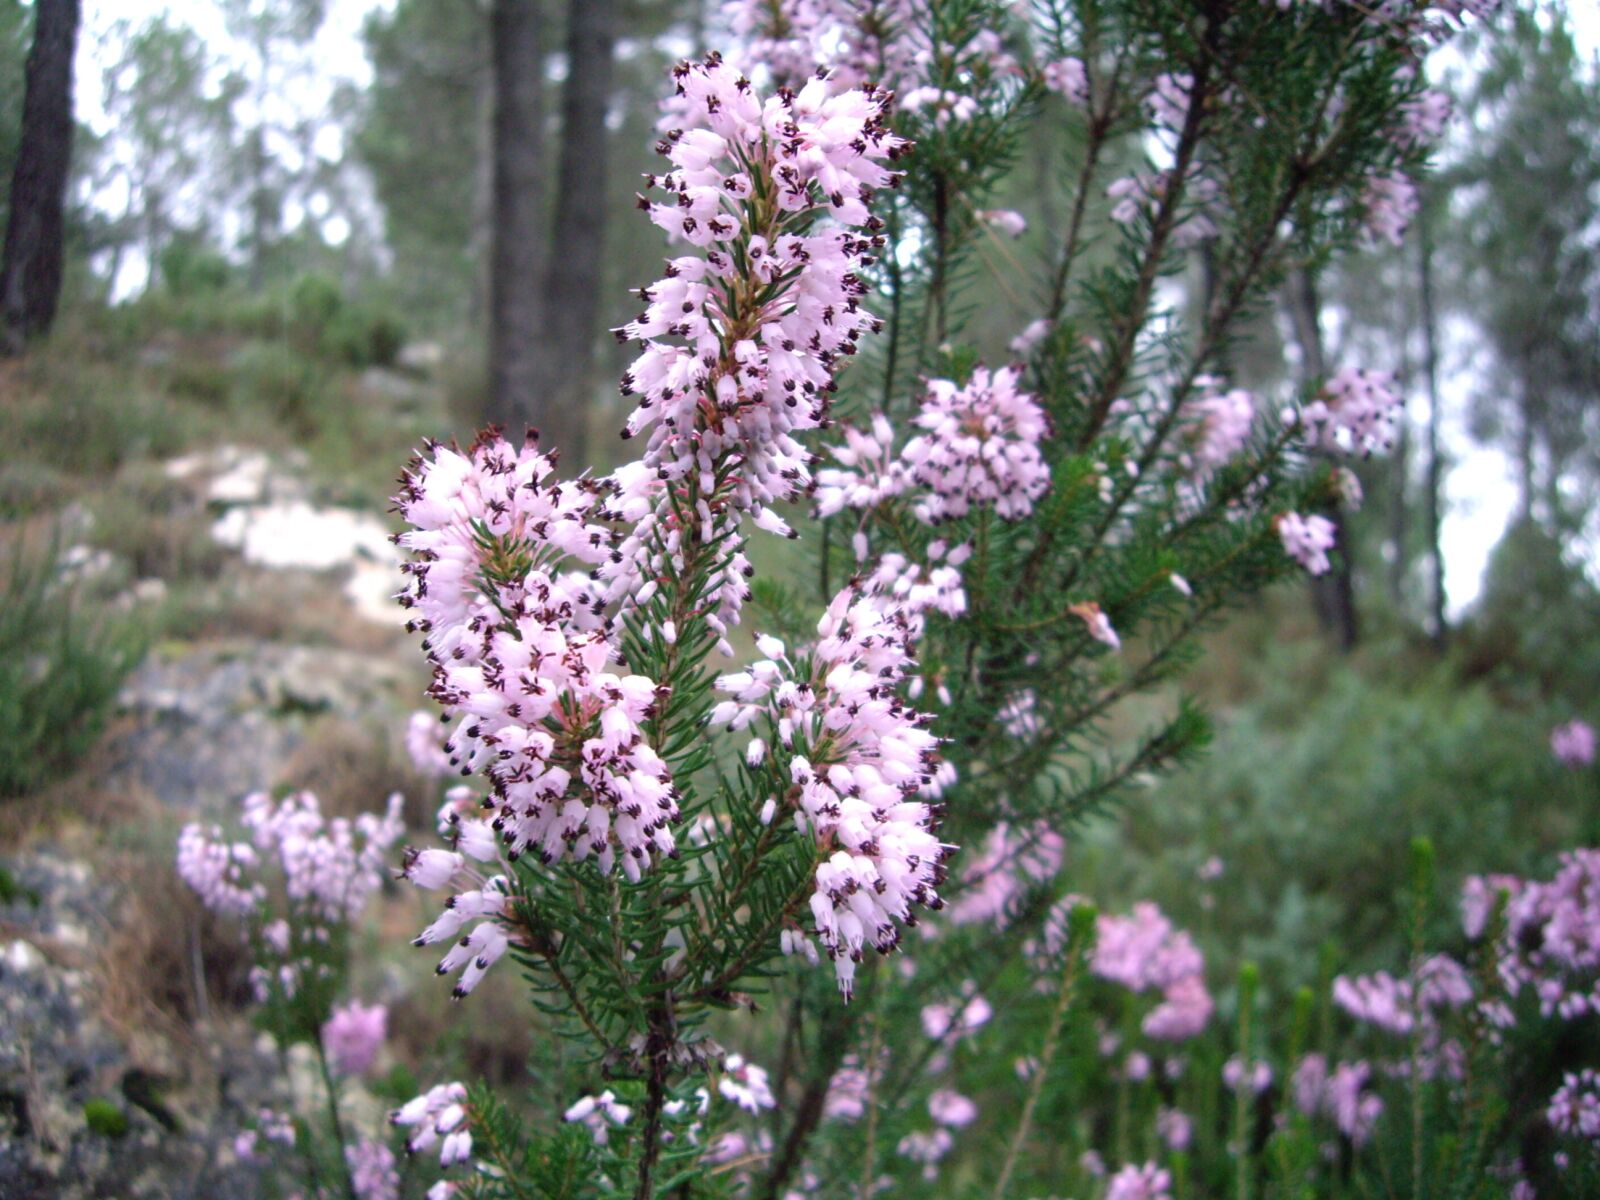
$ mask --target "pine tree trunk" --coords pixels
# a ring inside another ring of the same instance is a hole
[[[20,143],[11,185],[8,220],[0,260],[0,354],[18,354],[27,340],[47,333],[56,315],[61,287],[64,252],[64,211],[73,135],[73,62],[80,18],[79,0],[36,0],[34,36],[27,63]]]
[[[1360,636],[1354,595],[1351,547],[1340,506],[1334,503],[1327,514],[1335,521],[1336,537],[1329,572],[1312,580],[1313,605],[1322,626],[1333,636],[1340,650],[1346,653],[1354,648]],[[1302,381],[1308,383],[1321,380],[1327,371],[1320,327],[1320,298],[1314,277],[1302,269],[1294,273],[1288,284],[1288,298],[1292,321],[1301,354]]]
[[[539,213],[542,178],[542,141],[543,14],[538,0],[493,0],[490,39],[494,86],[492,213],[490,264],[489,419],[504,426],[515,443],[525,427],[537,425],[543,414],[539,406],[542,390],[535,347],[543,317],[541,295],[543,259]]]
[[[1441,399],[1438,381],[1437,325],[1433,292],[1431,239],[1426,207],[1419,225],[1419,299],[1424,340],[1424,370],[1430,410],[1427,432],[1426,530],[1430,568],[1429,608],[1432,639],[1436,648],[1443,649],[1448,636],[1441,530],[1442,476],[1443,469],[1439,439],[1441,423]]]
[[[558,450],[567,472],[575,472],[586,463],[586,434],[592,391],[595,343],[601,284],[601,264],[606,212],[605,197],[607,142],[606,118],[611,91],[614,27],[614,0],[569,0],[567,20],[568,73],[563,90],[562,142],[551,245],[546,269],[544,299],[548,308],[536,346],[542,413],[540,422],[545,450]]]

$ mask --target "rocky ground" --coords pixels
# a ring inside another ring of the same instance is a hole
[[[237,1161],[231,1145],[244,1120],[264,1104],[291,1112],[317,1102],[306,1062],[279,1062],[232,1001],[238,969],[175,879],[171,841],[184,819],[226,820],[244,793],[278,785],[313,786],[333,811],[380,807],[386,790],[409,782],[397,735],[417,698],[418,668],[399,631],[397,555],[377,514],[317,502],[305,483],[304,464],[233,445],[165,462],[164,475],[207,524],[222,566],[206,585],[218,595],[245,598],[240,611],[282,610],[277,622],[213,619],[201,638],[158,641],[125,683],[116,717],[91,762],[53,794],[25,800],[29,831],[0,852],[0,1197],[249,1197],[260,1194],[260,1173]],[[105,580],[125,609],[165,602],[162,581],[138,578],[135,565],[85,545],[66,556],[75,571]]]

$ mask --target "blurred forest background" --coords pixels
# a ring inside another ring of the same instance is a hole
[[[394,734],[420,683],[398,630],[385,508],[394,474],[422,437],[468,438],[486,420],[539,426],[571,472],[619,459],[621,350],[606,331],[635,315],[630,289],[658,274],[659,232],[631,212],[652,152],[669,64],[722,44],[719,7],[708,0],[208,0],[163,4],[0,0],[0,225],[13,224],[29,149],[22,93],[38,24],[70,22],[71,123],[44,148],[68,163],[59,296],[48,309],[0,285],[7,356],[0,359],[0,904],[8,929],[44,918],[91,930],[108,1023],[146,1032],[123,1081],[175,1074],[182,1029],[227,1000],[221,960],[193,985],[199,915],[167,871],[175,829],[192,813],[221,814],[243,791],[281,781],[316,787],[334,812],[375,808],[389,789],[414,784]],[[1219,721],[1208,761],[1085,827],[1068,853],[1076,888],[1114,909],[1148,896],[1198,937],[1219,982],[1252,957],[1272,988],[1290,989],[1330,951],[1348,968],[1397,959],[1408,839],[1432,836],[1446,884],[1472,871],[1546,872],[1558,848],[1592,843],[1600,829],[1600,776],[1552,757],[1549,730],[1600,711],[1600,117],[1599,14],[1581,2],[1504,10],[1490,35],[1462,38],[1438,81],[1458,107],[1411,239],[1294,278],[1230,351],[1233,380],[1262,396],[1345,363],[1397,371],[1407,411],[1395,452],[1359,466],[1365,504],[1347,519],[1340,567],[1316,585],[1280,590],[1213,632],[1195,678]],[[969,330],[991,361],[1038,312],[1020,264],[1052,252],[1071,198],[1064,181],[1041,169],[1005,201],[1028,221],[1019,240],[995,238],[975,263]],[[488,1017],[448,1032],[487,1073],[516,1071],[525,1052]],[[397,1021],[419,1057],[446,1029],[430,989]],[[147,882],[110,922],[89,880]],[[1199,251],[1188,275],[1167,281],[1173,301],[1202,293],[1206,265]],[[1205,888],[1195,873],[1216,856],[1223,882]]]

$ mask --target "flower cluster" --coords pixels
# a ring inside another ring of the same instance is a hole
[[[609,669],[619,656],[605,626],[606,600],[590,574],[574,566],[609,564],[615,552],[609,530],[590,521],[599,497],[593,485],[551,483],[552,463],[530,436],[519,450],[490,433],[466,452],[431,444],[404,476],[395,506],[412,528],[397,539],[414,557],[402,603],[413,609],[434,673],[430,691],[453,729],[441,750],[463,774],[482,772],[491,788],[482,805],[493,813],[492,822],[465,815],[459,802],[447,805],[443,827],[454,848],[408,851],[403,874],[426,889],[466,883],[417,944],[457,940],[438,967],[441,973],[464,969],[454,994],[464,996],[507,947],[508,936],[497,920],[508,913],[511,892],[506,873],[479,874],[466,860],[499,865],[532,850],[545,863],[593,858],[601,870],[638,879],[656,854],[673,854],[677,803],[669,771],[643,731],[660,696],[652,679]]]
[[[1546,1113],[1549,1124],[1559,1133],[1584,1140],[1600,1147],[1600,1073],[1585,1067],[1580,1072],[1566,1072],[1561,1086],[1552,1097]]]
[[[595,1144],[603,1146],[608,1144],[610,1128],[625,1125],[632,1115],[631,1107],[618,1102],[613,1092],[607,1090],[597,1095],[583,1097],[568,1108],[563,1115],[563,1120],[568,1123],[581,1123],[587,1127]]]
[[[1184,402],[1183,415],[1187,426],[1184,437],[1186,445],[1184,463],[1196,472],[1203,474],[1226,464],[1245,447],[1249,440],[1255,417],[1255,404],[1249,391],[1236,388],[1226,390],[1224,381],[1215,376],[1203,375],[1194,380],[1199,394]]]
[[[818,62],[828,62],[835,87],[852,89],[872,79],[892,88],[918,75],[931,54],[914,0],[879,0],[870,4],[857,0],[728,0],[722,8],[734,35],[743,43],[748,62],[762,64],[777,84],[799,86],[816,71]]]
[[[389,1119],[393,1125],[414,1130],[407,1141],[407,1151],[414,1154],[428,1151],[438,1144],[441,1164],[447,1166],[470,1161],[473,1137],[467,1127],[467,1089],[459,1081],[435,1086],[391,1113]]]
[[[1141,1027],[1146,1036],[1160,1041],[1179,1042],[1196,1036],[1206,1026],[1215,1007],[1204,981],[1204,958],[1187,933],[1175,928],[1154,902],[1138,902],[1129,915],[1099,914],[1096,919],[1096,941],[1089,965],[1095,975],[1135,993],[1160,992],[1162,999],[1144,1018]],[[1029,952],[1040,966],[1051,966],[1066,946],[1069,914],[1083,899],[1069,894],[1056,902],[1048,916],[1042,939],[1030,945]]]
[[[947,920],[954,925],[982,923],[1004,928],[1013,915],[1017,901],[1025,895],[1028,888],[1050,881],[1060,871],[1065,851],[1065,840],[1043,821],[1015,828],[1003,820],[991,830],[977,854],[968,856],[955,886],[956,892],[947,912]]]
[[[1318,514],[1306,515],[1289,512],[1278,516],[1275,521],[1280,540],[1287,555],[1313,576],[1325,574],[1331,567],[1328,554],[1336,544],[1336,525],[1329,519]]]
[[[1073,104],[1084,105],[1090,99],[1090,89],[1086,69],[1081,59],[1069,56],[1045,63],[1040,72],[1041,79],[1047,89],[1064,97]]]
[[[1336,1128],[1357,1147],[1369,1140],[1384,1109],[1383,1099],[1369,1088],[1374,1075],[1371,1066],[1363,1061],[1338,1064],[1330,1074],[1325,1056],[1315,1053],[1304,1056],[1296,1067],[1291,1082],[1291,1092],[1297,1107],[1309,1117],[1325,1116],[1332,1120]]]
[[[1397,247],[1403,243],[1406,231],[1419,210],[1420,204],[1415,184],[1403,172],[1395,171],[1369,177],[1362,200],[1363,223],[1368,236],[1375,242],[1385,241]]]
[[[1543,1016],[1558,1015],[1569,1020],[1600,1011],[1600,850],[1590,848],[1563,853],[1560,868],[1550,881],[1521,881],[1496,877],[1469,880],[1463,892],[1463,909],[1469,934],[1482,934],[1494,895],[1502,890],[1509,893],[1503,937],[1496,948],[1499,975],[1512,997],[1529,991],[1536,997]]]
[[[250,974],[257,1001],[265,1004],[275,992],[287,998],[297,995],[309,981],[328,982],[336,973],[326,954],[335,933],[356,921],[383,879],[385,858],[403,831],[400,795],[391,796],[384,814],[363,813],[354,819],[323,817],[317,796],[300,791],[275,802],[266,792],[244,798],[242,820],[250,841],[230,841],[216,825],[189,824],[179,833],[177,872],[208,908],[222,916],[249,921],[257,959]]]
[[[1171,1200],[1172,1179],[1170,1173],[1153,1162],[1148,1162],[1140,1166],[1126,1165],[1109,1179],[1105,1193],[1105,1200]]]
[[[921,618],[897,597],[873,590],[869,580],[839,592],[818,624],[818,640],[807,655],[791,658],[777,638],[760,639],[766,658],[745,671],[718,679],[717,687],[733,697],[714,708],[710,720],[739,730],[764,715],[770,738],[752,745],[751,761],[762,762],[770,753],[791,787],[782,797],[799,830],[815,838],[820,852],[811,907],[816,933],[834,963],[841,990],[849,996],[856,964],[868,943],[884,954],[898,945],[901,925],[915,924],[914,906],[940,907],[937,891],[947,848],[935,836],[937,811],[918,795],[936,786],[938,740],[925,729],[925,718],[900,699],[899,688],[913,664],[911,649]],[[762,820],[773,820],[779,800],[768,799]]]
[[[382,1004],[367,1006],[355,1001],[335,1009],[322,1029],[323,1046],[334,1072],[345,1075],[361,1075],[369,1070],[387,1035],[387,1009]]]
[[[1574,719],[1552,729],[1550,736],[1551,752],[1562,765],[1573,768],[1580,768],[1592,765],[1595,759],[1597,740],[1595,729],[1582,719]]]
[[[653,222],[704,253],[671,260],[666,278],[640,292],[647,309],[617,334],[644,347],[623,378],[623,392],[641,397],[625,429],[628,437],[650,431],[644,462],[665,479],[701,478],[714,463],[732,456],[741,464],[729,500],[760,518],[777,501],[791,499],[808,488],[810,457],[795,435],[824,423],[836,364],[855,352],[860,335],[880,325],[860,304],[866,289],[861,273],[882,241],[868,207],[875,189],[898,181],[887,165],[906,144],[887,129],[889,96],[870,87],[833,96],[822,79],[762,101],[749,81],[714,56],[701,64],[684,64],[675,71],[683,128],[670,131],[660,146],[673,168],[652,182],[670,198],[648,204]]]
[[[1049,421],[1033,397],[1017,388],[1021,370],[1010,366],[992,372],[980,366],[963,387],[948,380],[931,381],[915,422],[921,431],[905,447],[901,456],[914,480],[929,489],[929,495],[915,505],[916,516],[929,523],[965,516],[973,505],[990,505],[1004,519],[1024,518],[1049,487],[1049,473],[1038,447],[1049,432]]]
[[[398,1200],[400,1192],[400,1179],[394,1154],[387,1145],[379,1141],[364,1138],[346,1147],[344,1152],[351,1186],[358,1200]]]
[[[1324,383],[1314,400],[1300,411],[1298,418],[1310,444],[1325,449],[1370,454],[1387,450],[1392,443],[1394,428],[1402,403],[1393,373],[1347,367],[1339,370]],[[1294,420],[1295,413],[1285,413],[1287,419]]]

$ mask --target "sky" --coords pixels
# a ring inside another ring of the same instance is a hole
[[[1472,330],[1459,327],[1445,330],[1441,385],[1444,396],[1443,442],[1452,462],[1445,486],[1445,510],[1441,538],[1446,570],[1447,608],[1452,618],[1460,616],[1480,594],[1483,573],[1491,552],[1512,514],[1518,494],[1509,459],[1498,450],[1475,444],[1467,433],[1465,412],[1476,380],[1469,361],[1474,340]],[[89,0],[79,49],[77,101],[80,119],[99,132],[107,127],[101,84],[104,68],[116,59],[115,25],[124,20],[136,26],[161,12],[196,29],[216,54],[226,54],[230,42],[217,5],[209,0]],[[330,0],[327,19],[314,42],[315,73],[273,100],[291,115],[312,116],[326,109],[330,95],[342,81],[364,87],[372,76],[361,38],[361,27],[369,11],[392,8],[394,0]],[[1600,2],[1573,0],[1569,14],[1582,51],[1592,59],[1600,52]],[[128,277],[119,281],[118,292],[131,293],[143,285],[143,261],[130,261]],[[337,131],[331,128],[317,152],[334,159],[342,150]],[[1408,409],[1414,422],[1426,419],[1426,399],[1408,396]],[[1593,575],[1597,559],[1595,546],[1581,548]],[[341,230],[332,226],[324,233],[337,242]],[[1362,364],[1387,368],[1394,364]]]

